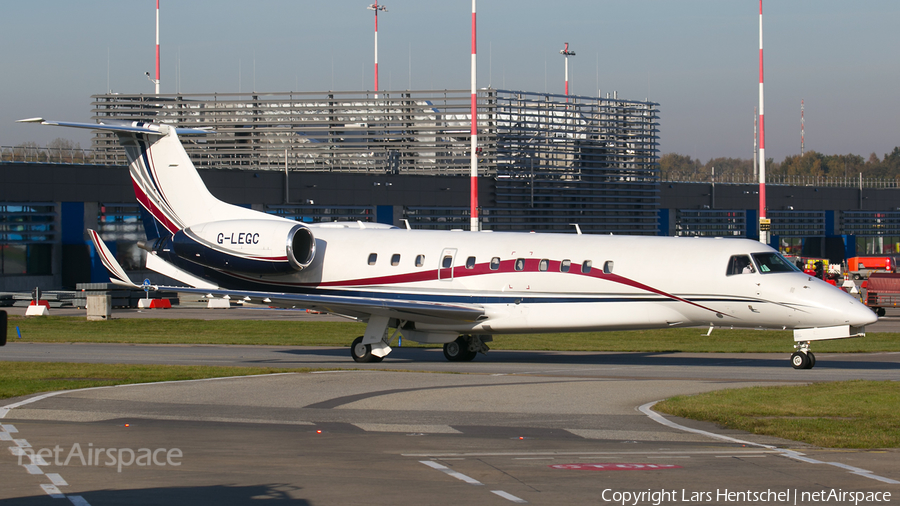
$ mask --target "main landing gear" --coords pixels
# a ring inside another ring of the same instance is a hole
[[[455,362],[472,361],[479,352],[486,353],[490,350],[484,342],[490,340],[490,336],[466,335],[461,335],[456,340],[443,345],[443,352],[445,357],[448,361]]]
[[[810,341],[800,341],[795,346],[798,350],[791,355],[791,365],[796,369],[810,369],[814,367],[816,362],[815,356],[809,349]]]

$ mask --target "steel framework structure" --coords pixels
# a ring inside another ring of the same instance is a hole
[[[204,138],[183,138],[188,153],[197,167],[227,169],[338,172],[389,174],[469,175],[471,157],[471,93],[466,90],[384,92],[315,92],[143,95],[93,95],[93,117],[98,120],[154,121],[214,130]],[[586,232],[655,233],[659,186],[658,155],[658,103],[485,89],[478,91],[479,141],[477,151],[480,177],[492,179],[495,193],[493,202],[483,202],[481,217],[487,229],[562,229],[577,221]],[[96,164],[124,164],[124,153],[110,134],[98,131],[92,141]]]

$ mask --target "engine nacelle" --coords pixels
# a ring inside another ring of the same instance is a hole
[[[195,225],[179,231],[171,238],[174,253],[184,259],[205,266],[222,270],[252,274],[282,274],[299,271],[309,266],[315,257],[315,238],[309,228],[302,224],[273,220],[228,220]]]

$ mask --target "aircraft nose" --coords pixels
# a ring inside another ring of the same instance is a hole
[[[853,301],[853,307],[848,310],[846,314],[848,321],[851,326],[860,327],[877,322],[878,318],[876,314],[868,307],[859,302],[854,299]]]

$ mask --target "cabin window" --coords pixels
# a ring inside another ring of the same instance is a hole
[[[778,253],[754,253],[752,256],[759,266],[759,272],[762,274],[785,272],[800,272],[800,270],[792,263],[788,261]]]
[[[539,263],[539,271],[544,272],[548,271],[549,265],[549,260],[547,259],[541,259]]]
[[[377,260],[377,253],[370,253],[368,257],[368,265],[375,265]]]
[[[467,258],[466,263],[465,265],[466,269],[474,269],[476,262],[476,258],[473,256],[471,256]]]
[[[734,255],[729,260],[727,274],[728,276],[754,273],[755,270],[749,256],[745,255]]]
[[[391,266],[395,266],[399,265],[401,256],[400,254],[393,254],[391,260]]]
[[[425,258],[424,255],[420,254],[416,256],[415,262],[415,266],[418,267],[423,267],[425,262]]]
[[[605,274],[611,274],[613,271],[614,266],[614,262],[612,261],[605,261],[603,270]]]
[[[571,265],[571,260],[569,259],[565,259],[561,261],[560,266],[560,272],[569,272]]]
[[[449,255],[447,255],[443,257],[442,262],[442,267],[444,268],[448,268],[452,267],[453,256]]]
[[[523,258],[517,258],[515,262],[515,270],[518,271],[523,271],[525,267],[525,259]]]
[[[590,273],[592,269],[592,261],[590,260],[584,260],[581,267],[581,272],[585,274]]]
[[[500,258],[498,257],[493,257],[490,262],[490,270],[499,270],[500,266]]]

